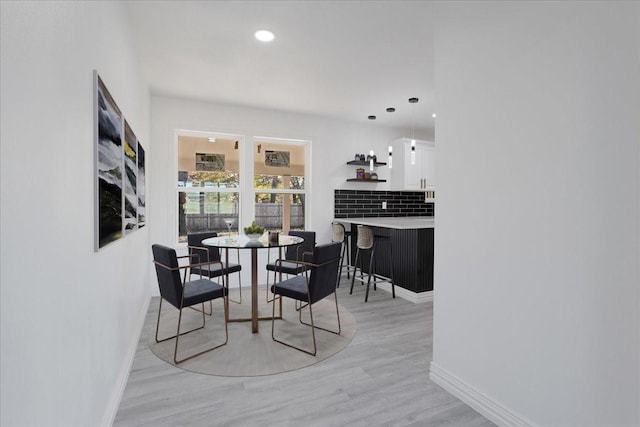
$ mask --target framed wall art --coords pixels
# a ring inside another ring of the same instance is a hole
[[[96,212],[95,218],[96,250],[101,248],[117,240],[123,236],[123,136],[123,115],[99,75],[94,71],[95,91],[95,124],[94,128],[95,140],[95,190]]]
[[[225,171],[225,154],[205,153],[195,153],[195,171]]]
[[[265,166],[280,167],[290,167],[290,152],[286,151],[281,151],[265,150]]]
[[[137,139],[128,122],[124,119],[124,174],[123,178],[124,184],[124,229],[125,235],[138,228],[138,220],[137,216],[138,212],[137,179],[138,166],[137,159]]]
[[[94,192],[95,214],[94,220],[95,252],[146,224],[145,175],[145,152],[132,129],[98,73],[94,69]]]
[[[138,140],[137,161],[137,166],[138,170],[137,177],[137,186],[138,208],[137,212],[138,218],[138,228],[144,227],[146,223],[146,207],[145,184],[145,150]]]

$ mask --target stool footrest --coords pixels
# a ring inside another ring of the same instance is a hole
[[[378,283],[392,283],[391,279],[387,277],[376,274],[372,274],[371,276],[371,280],[374,281],[374,280]],[[368,273],[366,277],[361,278],[356,276],[354,280],[360,281],[365,283],[368,282]]]

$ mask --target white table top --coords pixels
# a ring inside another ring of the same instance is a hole
[[[337,218],[333,220],[345,224],[359,224],[374,227],[379,227],[397,229],[416,229],[435,228],[435,217],[420,216],[415,217],[393,217],[371,218]]]

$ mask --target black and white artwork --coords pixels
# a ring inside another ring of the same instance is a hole
[[[146,224],[146,209],[145,186],[145,151],[142,145],[138,141],[137,161],[138,160],[137,188],[138,204],[138,227],[141,228]]]
[[[267,150],[265,152],[265,166],[280,167],[290,167],[290,152]]]
[[[97,206],[96,223],[96,251],[123,236],[123,216],[122,212],[123,196],[123,149],[122,145],[123,121],[122,114],[103,82],[96,71],[95,75],[96,87],[96,163],[96,202]]]
[[[138,169],[137,158],[137,139],[130,126],[125,119],[124,124],[125,129],[124,132],[124,188],[124,227],[125,235],[138,228],[138,221],[137,217],[138,211],[137,182],[137,173]]]
[[[212,172],[225,170],[225,154],[205,153],[196,153],[195,158],[195,171],[207,171]]]

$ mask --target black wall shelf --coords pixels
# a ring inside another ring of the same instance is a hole
[[[386,182],[386,180],[376,179],[365,179],[351,178],[346,180],[349,182]]]
[[[369,166],[371,162],[367,161],[359,161],[353,160],[346,163],[349,165],[356,165]],[[387,164],[383,162],[374,162],[374,166],[383,166]]]

